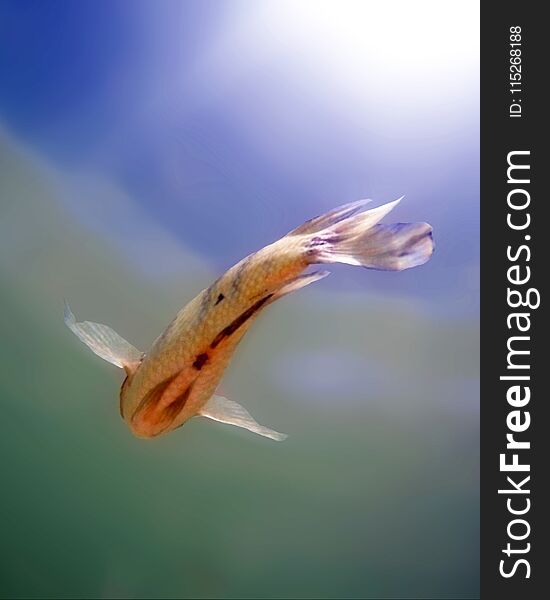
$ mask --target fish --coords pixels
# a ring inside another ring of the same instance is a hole
[[[400,271],[424,264],[432,255],[434,248],[432,227],[425,222],[383,224],[379,222],[400,202],[400,199],[367,210],[368,200],[360,200],[343,205],[309,220],[276,241],[249,255],[228,270],[181,309],[147,353],[140,351],[106,325],[86,321],[78,323],[67,302],[64,311],[64,321],[71,331],[98,356],[124,370],[126,375],[120,390],[120,414],[134,435],[140,438],[154,438],[177,429],[192,418],[198,416],[243,428],[276,441],[285,440],[286,435],[258,423],[242,405],[216,393],[218,385],[240,341],[260,314],[274,302],[330,275],[326,270],[311,271],[310,266],[340,263],[378,270]]]

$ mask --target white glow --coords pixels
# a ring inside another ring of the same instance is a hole
[[[381,96],[390,104],[406,102],[407,96],[416,101],[426,100],[433,105],[439,98],[457,94],[461,97],[471,95],[472,89],[464,89],[465,84],[476,85],[478,73],[479,51],[479,19],[477,2],[410,1],[310,0],[276,0],[256,3],[257,13],[242,16],[250,35],[256,34],[257,47],[272,53],[287,53],[290,65],[307,66],[311,75],[316,75],[326,84],[331,82],[358,96],[356,100]]]
[[[325,99],[337,95],[350,103],[346,109],[367,105],[382,107],[409,106],[412,120],[420,113],[432,112],[447,114],[462,98],[475,99],[479,85],[479,5],[477,1],[446,2],[431,0],[427,1],[307,0],[264,0],[234,5],[213,45],[206,54],[207,61],[201,65],[209,74],[217,76],[216,88],[229,84],[252,70],[264,67],[282,70],[289,77],[294,77]]]
[[[250,25],[266,35],[270,29],[272,42],[285,42],[301,52],[294,57],[300,61],[303,52],[312,53],[319,59],[326,59],[329,65],[349,71],[360,70],[367,64],[382,73],[397,69],[401,71],[435,69],[450,72],[461,66],[470,67],[477,62],[479,49],[479,19],[477,2],[412,1],[408,0],[381,2],[358,0],[270,0],[256,3],[257,14],[250,13]]]

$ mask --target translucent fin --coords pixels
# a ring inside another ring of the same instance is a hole
[[[352,237],[332,246],[328,246],[318,255],[318,262],[327,263],[337,262],[361,266],[372,269],[400,271],[421,265],[428,261],[433,252],[434,246],[431,226],[426,223],[397,223],[389,225],[378,224],[362,234]]]
[[[330,230],[336,234],[344,234],[349,237],[363,233],[375,225],[399,204],[403,196],[395,200],[353,216],[349,217],[335,226],[330,227]]]
[[[289,236],[314,233],[322,230],[343,220],[348,218],[355,213],[366,206],[372,200],[366,199],[362,199],[337,207],[329,212],[309,220],[287,234]]]
[[[216,421],[229,424],[246,429],[250,431],[277,441],[282,441],[288,437],[286,434],[280,433],[263,426],[257,423],[244,407],[233,401],[221,396],[212,396],[200,412],[200,415]]]
[[[342,263],[374,269],[399,271],[421,265],[431,257],[434,247],[431,225],[424,223],[398,223],[387,225],[379,224],[380,220],[400,202],[400,199],[350,217],[321,231],[308,242],[308,255],[311,263]]]
[[[66,301],[65,300],[64,313],[64,322],[78,338],[84,343],[97,355],[109,362],[130,372],[135,370],[143,358],[143,353],[138,350],[109,327],[105,325],[86,321],[77,324],[75,317]]]
[[[286,295],[296,291],[306,286],[330,275],[330,271],[317,271],[319,272],[310,273],[299,276],[282,287],[272,296],[272,301],[276,300]]]

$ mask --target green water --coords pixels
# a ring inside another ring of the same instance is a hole
[[[269,309],[244,341],[224,383],[224,393],[243,404],[263,423],[291,436],[281,445],[228,426],[196,419],[167,437],[148,442],[133,438],[117,414],[121,372],[91,354],[62,324],[62,302],[67,296],[78,318],[107,322],[138,346],[145,349],[179,308],[215,276],[198,258],[182,248],[182,278],[156,280],[130,267],[121,250],[99,233],[83,228],[60,207],[56,177],[0,139],[0,320],[1,418],[0,452],[2,459],[0,596],[7,598],[295,597],[477,597],[479,585],[478,524],[478,325],[474,320],[435,316],[403,299],[381,299],[367,294],[326,292],[319,284]],[[300,362],[324,349],[348,353],[391,374],[392,384],[377,390],[361,385],[324,395],[317,404],[313,389],[300,379]],[[287,379],[284,364],[296,367]]]

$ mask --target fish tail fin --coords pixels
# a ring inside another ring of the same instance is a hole
[[[64,321],[71,331],[98,356],[111,363],[126,370],[128,374],[134,371],[140,363],[143,358],[143,353],[137,349],[109,327],[105,325],[86,321],[82,322],[77,322],[75,317],[66,301],[64,307]]]
[[[426,223],[409,223],[379,224],[379,221],[399,203],[400,199],[361,213],[348,216],[342,220],[308,236],[306,243],[307,254],[311,263],[342,263],[366,267],[370,269],[398,271],[415,267],[427,262],[433,253],[434,245],[432,235],[432,227]]]

